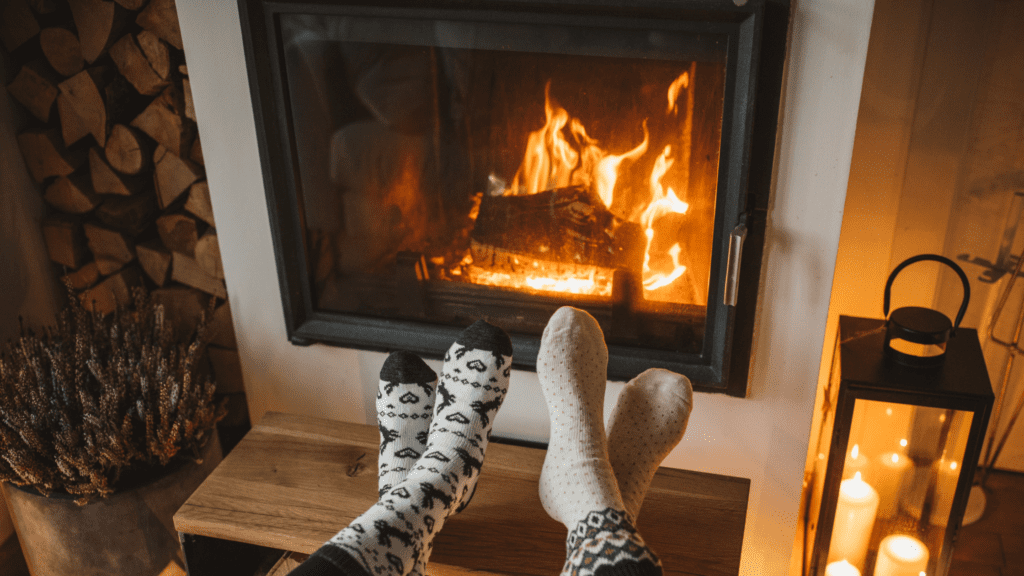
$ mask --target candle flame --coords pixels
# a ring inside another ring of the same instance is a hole
[[[854,479],[858,481],[862,481],[861,471],[857,471],[854,476]]]
[[[901,447],[905,447],[909,444],[908,443],[907,439],[901,439],[900,442]]]
[[[899,455],[894,453],[891,458],[893,463],[896,464],[899,462]]]
[[[952,470],[956,470],[957,466],[957,461],[956,463],[955,461],[950,463],[950,469]]]
[[[851,458],[853,459],[857,459],[859,455],[859,445],[855,444],[852,449],[851,452]]]

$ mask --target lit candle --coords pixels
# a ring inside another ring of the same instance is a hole
[[[844,559],[840,561],[830,563],[826,567],[825,576],[861,576],[861,571]]]
[[[899,496],[904,474],[910,463],[908,458],[895,452],[891,452],[881,455],[878,459],[877,464],[874,468],[873,479],[874,486],[879,494],[880,503],[878,513],[879,517],[888,519],[894,515],[898,508]]]
[[[936,485],[936,492],[931,517],[931,523],[940,526],[946,526],[951,512],[953,499],[961,470],[960,470],[957,462],[943,459],[938,462],[938,479]]]
[[[853,478],[859,472],[863,478],[868,476],[869,459],[859,451],[859,444],[854,444],[845,461],[845,465],[843,471],[843,478],[848,479]]]
[[[924,544],[912,536],[904,535],[891,535],[883,539],[880,545],[877,560],[875,566],[874,576],[918,576],[926,570],[929,556],[929,552]]]
[[[828,557],[828,563],[844,559],[862,571],[879,504],[879,494],[862,479],[859,471],[854,477],[841,482]]]

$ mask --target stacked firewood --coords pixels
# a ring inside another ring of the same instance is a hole
[[[6,87],[8,94],[25,107],[27,118],[17,137],[29,173],[38,184],[49,211],[42,228],[50,258],[63,269],[63,276],[88,308],[108,313],[129,299],[132,285],[145,284],[179,330],[187,330],[215,298],[214,335],[209,355],[220,393],[231,405],[227,425],[246,426],[245,402],[216,232],[174,0],[3,0],[0,10],[0,38],[14,65]]]

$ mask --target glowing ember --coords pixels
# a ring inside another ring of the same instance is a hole
[[[515,272],[505,271],[496,271],[472,265],[465,268],[469,280],[476,284],[518,289],[529,292],[542,292],[563,293],[611,297],[613,270],[592,266],[567,266],[559,263],[534,261],[531,266]]]

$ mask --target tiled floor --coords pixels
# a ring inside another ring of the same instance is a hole
[[[954,552],[953,564],[949,576],[1024,576],[1024,474],[997,472],[991,474],[987,482],[987,506],[984,514],[978,522],[963,528]],[[5,576],[28,576],[28,572],[21,557],[16,538],[12,538],[0,546],[0,572]]]

